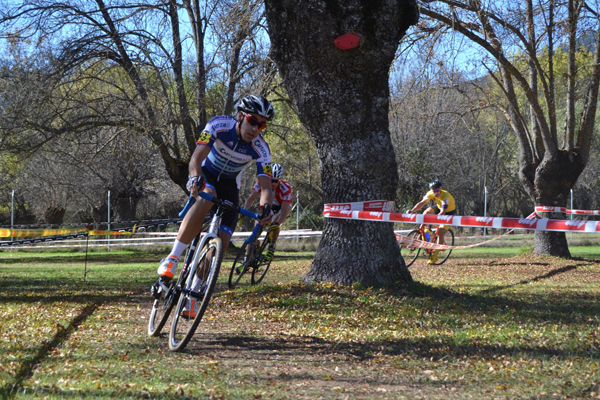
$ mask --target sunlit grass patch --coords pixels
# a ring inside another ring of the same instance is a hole
[[[194,339],[184,353],[169,353],[165,336],[149,338],[146,329],[151,301],[148,290],[155,277],[158,255],[141,255],[123,252],[96,255],[85,264],[81,257],[61,259],[59,255],[44,263],[34,257],[14,258],[0,266],[0,319],[8,321],[0,327],[0,366],[2,390],[17,384],[16,398],[302,398],[408,398],[449,399],[478,398],[588,398],[599,392],[600,372],[600,265],[592,259],[563,260],[541,257],[452,258],[443,266],[410,268],[415,281],[392,290],[341,286],[326,283],[306,284],[300,282],[310,267],[310,256],[279,253],[262,285],[252,286],[246,281],[233,291],[225,286],[231,260],[224,262],[215,295]]]

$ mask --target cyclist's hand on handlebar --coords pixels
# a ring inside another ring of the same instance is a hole
[[[257,221],[257,223],[263,226],[267,225],[272,222],[271,221],[273,216],[270,205],[265,205],[264,207],[262,206],[259,207],[259,218]]]
[[[199,192],[205,188],[205,184],[203,176],[193,176],[195,177],[190,177],[186,185],[187,190],[189,191],[192,196],[197,197]]]

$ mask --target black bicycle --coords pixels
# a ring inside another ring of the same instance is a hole
[[[258,284],[263,280],[268,270],[273,257],[266,257],[265,251],[271,247],[273,242],[273,232],[280,227],[278,224],[269,224],[266,235],[262,242],[259,242],[258,235],[254,238],[251,236],[247,239],[239,250],[234,261],[230,271],[228,283],[229,288],[234,288],[239,282],[242,276],[251,270],[251,284]],[[259,228],[259,234],[263,230]]]
[[[152,287],[154,302],[149,320],[148,331],[149,336],[158,336],[170,317],[174,307],[176,311],[172,317],[169,335],[169,350],[174,351],[180,351],[187,345],[195,332],[206,310],[215,287],[223,257],[223,245],[218,235],[223,212],[227,209],[232,209],[245,216],[255,219],[259,218],[258,214],[237,206],[228,201],[219,199],[202,191],[199,196],[214,203],[216,208],[212,214],[211,220],[206,221],[200,234],[195,237],[188,249],[183,267],[177,279],[173,279],[166,283],[160,278]],[[194,319],[183,315],[183,309],[193,301],[200,303]],[[187,204],[179,215],[184,216],[196,200],[191,196]],[[256,228],[252,235],[257,236],[260,229]]]

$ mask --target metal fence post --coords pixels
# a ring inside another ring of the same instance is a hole
[[[572,211],[574,208],[574,202],[573,189],[570,189],[571,201],[571,211],[570,218],[572,221],[573,217],[573,211]],[[571,238],[571,242],[573,239],[573,234],[572,230],[570,234]]]
[[[486,186],[484,186],[484,217],[487,217],[487,199],[488,191]],[[484,242],[486,239],[487,228],[485,227],[484,227],[484,232],[483,230],[484,236]]]
[[[297,214],[296,217],[296,241],[297,249],[298,251],[299,239],[299,226],[300,206],[300,193],[298,190],[297,194],[296,213]]]
[[[300,205],[299,201],[300,195],[299,197],[300,192],[298,190],[297,195],[297,199],[296,210],[297,214],[296,223],[296,230],[299,230],[299,221],[300,209]]]
[[[107,224],[107,228],[109,232],[111,228],[111,213],[110,190],[108,192],[108,215],[107,220],[108,218]],[[107,250],[110,251],[110,235],[107,235]]]
[[[15,190],[12,190],[11,198],[11,235],[14,227],[14,202]],[[14,241],[14,237],[11,236],[11,242]]]

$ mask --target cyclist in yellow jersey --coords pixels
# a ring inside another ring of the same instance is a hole
[[[456,207],[454,197],[447,191],[442,189],[442,182],[435,178],[429,185],[430,190],[426,193],[422,200],[413,207],[408,213],[415,213],[424,207],[429,201],[433,201],[435,205],[427,208],[424,212],[424,214],[454,215]],[[445,225],[440,225],[438,235],[438,244],[445,244],[445,235],[448,229]],[[428,263],[433,265],[437,260],[438,251],[434,251]]]

